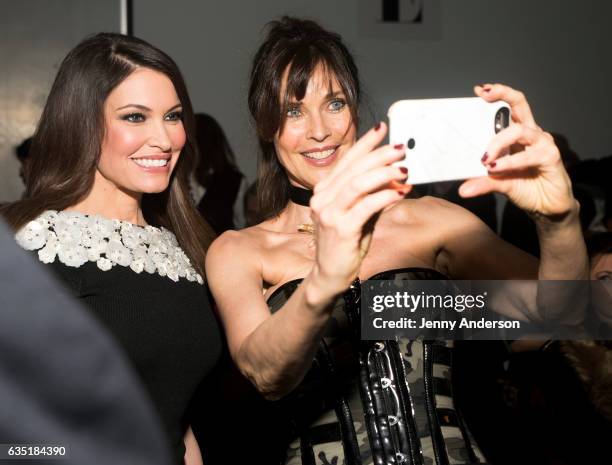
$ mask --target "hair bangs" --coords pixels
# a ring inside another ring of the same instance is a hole
[[[353,78],[352,71],[343,65],[344,61],[329,51],[327,47],[318,47],[314,44],[309,44],[298,49],[292,58],[288,66],[285,90],[279,106],[281,110],[278,123],[278,130],[282,132],[286,119],[287,111],[293,102],[299,102],[304,98],[309,84],[316,70],[321,68],[323,80],[320,84],[326,84],[328,96],[334,94],[334,80],[339,85],[349,107],[353,121],[357,125],[358,105],[358,85]]]
[[[274,135],[283,130],[291,104],[303,100],[312,78],[318,68],[322,66],[323,80],[317,85],[327,85],[331,97],[336,85],[340,87],[355,126],[359,124],[358,116],[361,92],[358,71],[351,54],[338,34],[326,30],[314,21],[284,16],[279,20],[270,22],[267,26],[266,38],[255,54],[251,71],[248,100],[249,109],[258,134],[260,150],[258,161],[258,186],[257,195],[261,217],[265,219],[278,215],[286,206],[289,199],[289,180],[284,168],[278,160],[274,143]]]

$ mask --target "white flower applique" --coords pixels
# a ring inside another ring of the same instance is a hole
[[[121,220],[112,220],[99,216],[89,216],[74,212],[60,212],[49,210],[20,229],[15,236],[17,243],[23,248],[31,251],[38,250],[39,260],[44,263],[52,263],[57,258],[67,266],[79,267],[88,262],[95,262],[100,270],[107,271],[116,265],[129,267],[136,273],[146,272],[166,276],[175,282],[182,278],[202,284],[203,280],[190,263],[189,259],[180,247],[173,233],[166,229],[151,226],[141,227]]]

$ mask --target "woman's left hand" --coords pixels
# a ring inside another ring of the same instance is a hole
[[[475,87],[475,94],[489,102],[502,100],[510,104],[512,119],[510,126],[496,134],[491,141],[483,158],[483,162],[489,171],[490,176],[468,180],[461,185],[459,192],[462,197],[472,197],[492,192],[503,193],[516,205],[530,214],[552,220],[562,218],[575,209],[577,204],[572,194],[571,182],[562,162],[560,154],[551,135],[540,128],[535,121],[528,103],[523,93],[501,84],[488,84]]]

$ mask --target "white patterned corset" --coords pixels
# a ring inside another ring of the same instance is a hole
[[[202,284],[203,280],[190,263],[189,259],[180,247],[174,234],[167,229],[150,226],[142,227],[125,221],[108,219],[100,216],[90,216],[75,212],[48,210],[19,230],[15,237],[18,244],[23,248],[31,251],[38,250],[38,258],[44,263],[52,263],[57,257],[61,263],[71,267],[80,267],[89,261],[95,262],[100,270],[106,271],[117,265],[129,267],[136,273],[147,272],[166,276],[175,282],[182,278]]]

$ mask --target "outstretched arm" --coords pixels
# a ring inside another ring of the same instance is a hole
[[[491,142],[483,160],[489,171],[489,176],[468,180],[460,188],[460,194],[465,197],[471,197],[491,192],[498,192],[503,194],[532,217],[536,224],[540,244],[541,254],[539,262],[498,238],[480,222],[465,215],[463,219],[456,219],[459,233],[448,239],[447,246],[450,267],[458,272],[452,275],[481,279],[588,280],[588,259],[579,219],[579,205],[573,196],[570,181],[552,137],[537,126],[525,97],[522,93],[501,84],[477,86],[475,92],[487,101],[505,100],[511,106],[513,122],[510,126],[496,135]],[[564,305],[559,305],[559,314],[565,323],[577,323],[583,320],[583,311],[564,315],[561,309]],[[567,286],[567,298],[571,297],[572,288]],[[581,286],[575,286],[578,293],[583,290]]]

